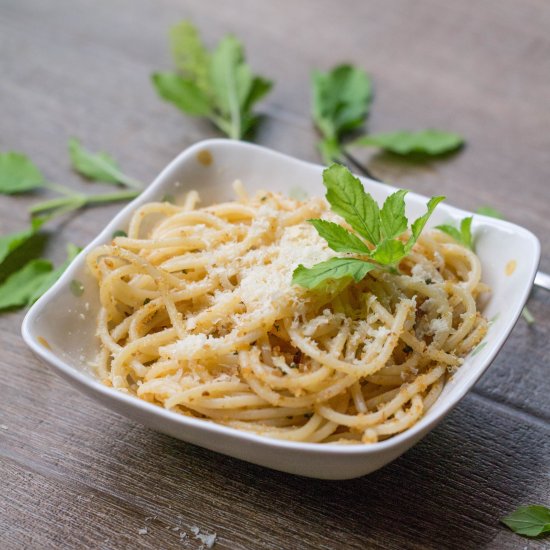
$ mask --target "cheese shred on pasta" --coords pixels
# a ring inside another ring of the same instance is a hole
[[[328,443],[375,443],[407,429],[417,422],[436,401],[448,377],[486,334],[488,324],[476,309],[476,298],[488,289],[481,281],[480,263],[475,254],[438,231],[425,231],[408,257],[399,263],[400,275],[374,269],[361,282],[333,281],[319,289],[310,290],[291,284],[292,273],[300,263],[308,267],[337,255],[306,220],[319,217],[342,223],[321,197],[299,202],[274,193],[260,193],[250,199],[239,183],[235,185],[239,200],[197,209],[199,195],[192,190],[181,207],[164,202],[144,204],[132,216],[127,237],[121,236],[89,253],[88,265],[99,283],[101,306],[97,327],[101,345],[96,372],[104,383],[171,410],[270,437],[293,441]]]

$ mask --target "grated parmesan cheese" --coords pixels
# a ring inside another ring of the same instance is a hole
[[[447,332],[449,329],[447,322],[445,318],[434,318],[430,323],[429,327],[431,332],[435,335]]]
[[[236,325],[271,317],[278,307],[284,307],[292,304],[295,309],[303,302],[302,296],[304,291],[301,287],[290,284],[293,272],[300,263],[308,267],[320,262],[325,261],[337,255],[319,235],[313,226],[306,222],[282,228],[281,233],[276,241],[248,250],[242,256],[237,253],[242,243],[230,242],[219,248],[216,256],[212,255],[212,262],[220,263],[219,253],[233,260],[227,265],[212,268],[211,274],[215,275],[221,268],[225,274],[231,273],[237,276],[238,282],[237,287],[230,291],[218,291],[213,295],[210,308],[222,307],[238,294],[247,311],[242,314],[235,314],[226,322]],[[192,358],[200,358],[207,350],[209,354],[224,351],[226,346],[224,338],[199,333],[186,335],[177,342],[160,348],[162,355]],[[260,216],[252,223],[248,235],[258,235],[269,231],[272,225],[270,218],[281,214],[268,205],[264,205],[259,208]],[[197,320],[189,317],[186,321],[186,328],[189,332],[197,327]],[[219,318],[216,321],[227,321]]]

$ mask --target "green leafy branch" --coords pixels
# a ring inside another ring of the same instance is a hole
[[[365,192],[360,181],[352,175],[348,169],[338,164],[334,164],[323,172],[323,182],[327,189],[326,198],[331,206],[332,211],[339,215],[349,224],[355,233],[336,223],[319,219],[308,220],[333,251],[360,255],[359,259],[355,257],[334,258],[307,268],[301,264],[294,270],[292,283],[309,288],[315,288],[329,280],[351,277],[357,282],[361,280],[373,269],[381,269],[396,273],[399,262],[409,254],[436,207],[445,198],[441,196],[432,197],[427,204],[427,212],[414,221],[410,228],[410,236],[404,240],[400,238],[409,228],[409,223],[405,213],[405,202],[406,190],[399,190],[387,197],[381,209],[371,194]]]
[[[251,68],[245,61],[244,47],[238,39],[230,35],[223,38],[212,52],[208,51],[202,41],[196,28],[189,21],[184,21],[171,28],[169,37],[173,57],[177,72],[160,72],[152,74],[152,82],[159,96],[188,115],[206,117],[231,139],[242,139],[253,130],[260,117],[252,111],[255,104],[267,95],[273,86],[272,81],[253,74]]]
[[[18,232],[0,236],[0,311],[31,305],[57,280],[81,249],[72,244],[67,245],[67,258],[62,264],[56,267],[48,260],[39,257],[46,241],[46,235],[40,232],[44,219],[34,219],[28,229]]]
[[[36,165],[25,154],[14,152],[0,153],[0,194],[10,195],[32,192],[38,190],[48,190],[57,193],[57,197],[40,202],[30,207],[31,223],[27,229],[6,235],[0,236],[0,311],[31,305],[55,282],[81,249],[72,244],[67,246],[67,260],[56,268],[49,260],[40,257],[48,235],[40,231],[45,222],[66,213],[84,207],[131,199],[138,195],[143,186],[140,182],[128,176],[121,171],[113,158],[105,153],[92,153],[83,148],[76,139],[70,139],[68,147],[72,168],[78,173],[90,180],[123,187],[127,189],[101,194],[88,194],[77,192],[65,186],[47,181]]]
[[[29,210],[32,216],[40,216],[44,215],[49,219],[84,207],[131,199],[135,198],[143,188],[143,184],[123,173],[114,159],[106,153],[92,153],[83,148],[77,139],[71,138],[68,144],[68,150],[72,168],[78,173],[90,180],[125,187],[127,189],[114,192],[94,195],[78,192],[60,184],[49,182],[34,163],[24,154],[16,152],[0,153],[0,194],[17,194],[43,189],[52,191],[61,196],[32,205]]]
[[[343,162],[350,156],[348,149],[351,146],[373,147],[402,156],[416,154],[436,156],[458,150],[465,141],[459,134],[433,129],[428,129],[415,132],[411,131],[400,131],[366,135],[352,140],[355,132],[363,126],[369,113],[373,95],[371,77],[364,71],[351,65],[339,65],[326,72],[314,71],[312,78],[312,117],[322,137],[318,146],[324,162],[329,165],[332,161]]]

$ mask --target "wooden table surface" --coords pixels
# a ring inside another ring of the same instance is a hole
[[[550,99],[550,5],[542,0],[395,1],[284,1],[72,0],[1,0],[0,5],[0,150],[20,150],[30,155],[50,179],[80,188],[87,187],[67,168],[66,138],[77,135],[89,148],[109,150],[133,176],[148,182],[180,151],[197,140],[218,135],[207,123],[185,117],[156,97],[149,80],[150,72],[171,66],[166,40],[168,27],[183,18],[193,19],[210,45],[231,30],[244,41],[253,69],[276,80],[276,87],[262,107],[268,116],[257,137],[259,143],[307,160],[318,161],[309,113],[309,72],[347,60],[366,68],[374,78],[377,93],[368,127],[373,131],[435,127],[457,131],[467,137],[467,147],[456,157],[425,166],[363,155],[373,172],[391,182],[427,194],[446,194],[450,203],[472,210],[487,203],[540,236],[543,250],[541,268],[550,272]],[[272,471],[198,448],[154,432],[103,409],[58,378],[25,347],[19,334],[23,311],[0,315],[0,547],[4,549],[32,548],[200,548],[191,528],[217,535],[215,548],[396,548],[543,548],[550,540],[528,541],[505,529],[497,520],[520,504],[550,503],[550,293],[535,289],[528,304],[538,322],[530,328],[521,320],[485,377],[436,430],[394,463],[364,478],[342,482],[316,481]],[[91,209],[52,228],[51,258],[62,259],[66,241],[85,245],[119,209],[117,205]],[[36,197],[0,197],[0,233],[22,229],[27,222],[26,208]]]

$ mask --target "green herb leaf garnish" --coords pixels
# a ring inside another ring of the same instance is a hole
[[[365,71],[349,65],[340,65],[325,73],[315,70],[312,76],[312,89],[313,93],[312,114],[313,119],[323,138],[318,145],[319,149],[326,164],[338,160],[342,160],[341,142],[347,133],[362,126],[368,114],[372,93],[372,87],[370,78]]]
[[[321,237],[324,238],[332,249],[338,252],[343,252],[363,254],[369,255],[370,251],[367,245],[358,237],[337,223],[319,219],[310,219],[309,222],[314,226]]]
[[[299,265],[293,273],[292,283],[307,288],[314,288],[324,283],[328,280],[340,279],[350,277],[357,282],[361,281],[367,274],[370,270],[381,267],[378,265],[354,258],[333,258],[327,261],[319,263],[310,268]]]
[[[71,281],[69,286],[71,291],[74,296],[79,297],[84,293],[85,288],[82,282],[78,280],[75,279],[71,280]]]
[[[387,240],[398,236],[407,230],[408,221],[405,215],[405,205],[404,198],[408,191],[406,190],[400,190],[395,193],[387,197],[382,208],[380,217],[381,223],[381,229],[382,233]]]
[[[420,131],[399,131],[375,134],[371,134],[357,139],[351,144],[360,146],[375,147],[400,155],[421,154],[436,156],[458,150],[464,144],[464,140],[459,134],[433,129],[428,129]]]
[[[253,74],[250,66],[246,64],[243,46],[233,35],[224,37],[212,52],[208,51],[201,41],[198,31],[190,22],[185,21],[170,29],[170,44],[177,72],[152,74],[152,82],[159,96],[169,102],[188,115],[206,117],[231,139],[242,139],[251,131],[258,121],[258,116],[252,111],[255,104],[268,94],[272,87],[272,82],[262,77]]]
[[[323,172],[323,181],[327,189],[326,197],[333,211],[343,217],[356,234],[337,224],[323,220],[309,220],[334,251],[359,254],[362,258],[343,257],[331,259],[308,268],[300,264],[294,272],[292,282],[307,288],[314,288],[330,280],[341,279],[351,277],[357,282],[364,278],[371,269],[379,269],[395,272],[398,264],[412,249],[435,208],[445,198],[440,196],[431,198],[427,205],[427,212],[412,223],[410,237],[406,240],[398,239],[408,229],[408,220],[405,215],[405,190],[399,190],[388,197],[381,209],[370,194],[365,192],[361,182],[344,167],[335,163]]]
[[[117,237],[127,237],[127,233],[123,230],[119,229],[120,230],[116,230],[112,233],[112,237],[113,239]]]
[[[412,248],[418,239],[426,224],[435,209],[439,203],[443,201],[446,198],[443,196],[435,196],[430,198],[427,204],[427,212],[422,216],[416,219],[413,223],[411,227],[411,236],[406,244],[406,252],[408,253]]]
[[[511,514],[501,519],[504,524],[517,534],[529,537],[536,537],[542,534],[550,532],[550,509],[542,505],[529,505],[519,507]]]
[[[473,217],[472,215],[461,220],[459,228],[449,224],[438,225],[436,228],[452,237],[456,241],[471,250],[473,250],[473,242],[471,228]]]
[[[174,195],[170,194],[166,194],[164,195],[163,195],[160,201],[161,202],[166,202],[172,204],[174,204],[176,199],[175,199]]]
[[[323,172],[323,182],[327,190],[326,197],[333,211],[343,217],[356,232],[373,244],[377,243],[380,239],[380,214],[378,205],[371,195],[365,192],[359,179],[353,176],[350,171],[340,164],[334,164]]]

